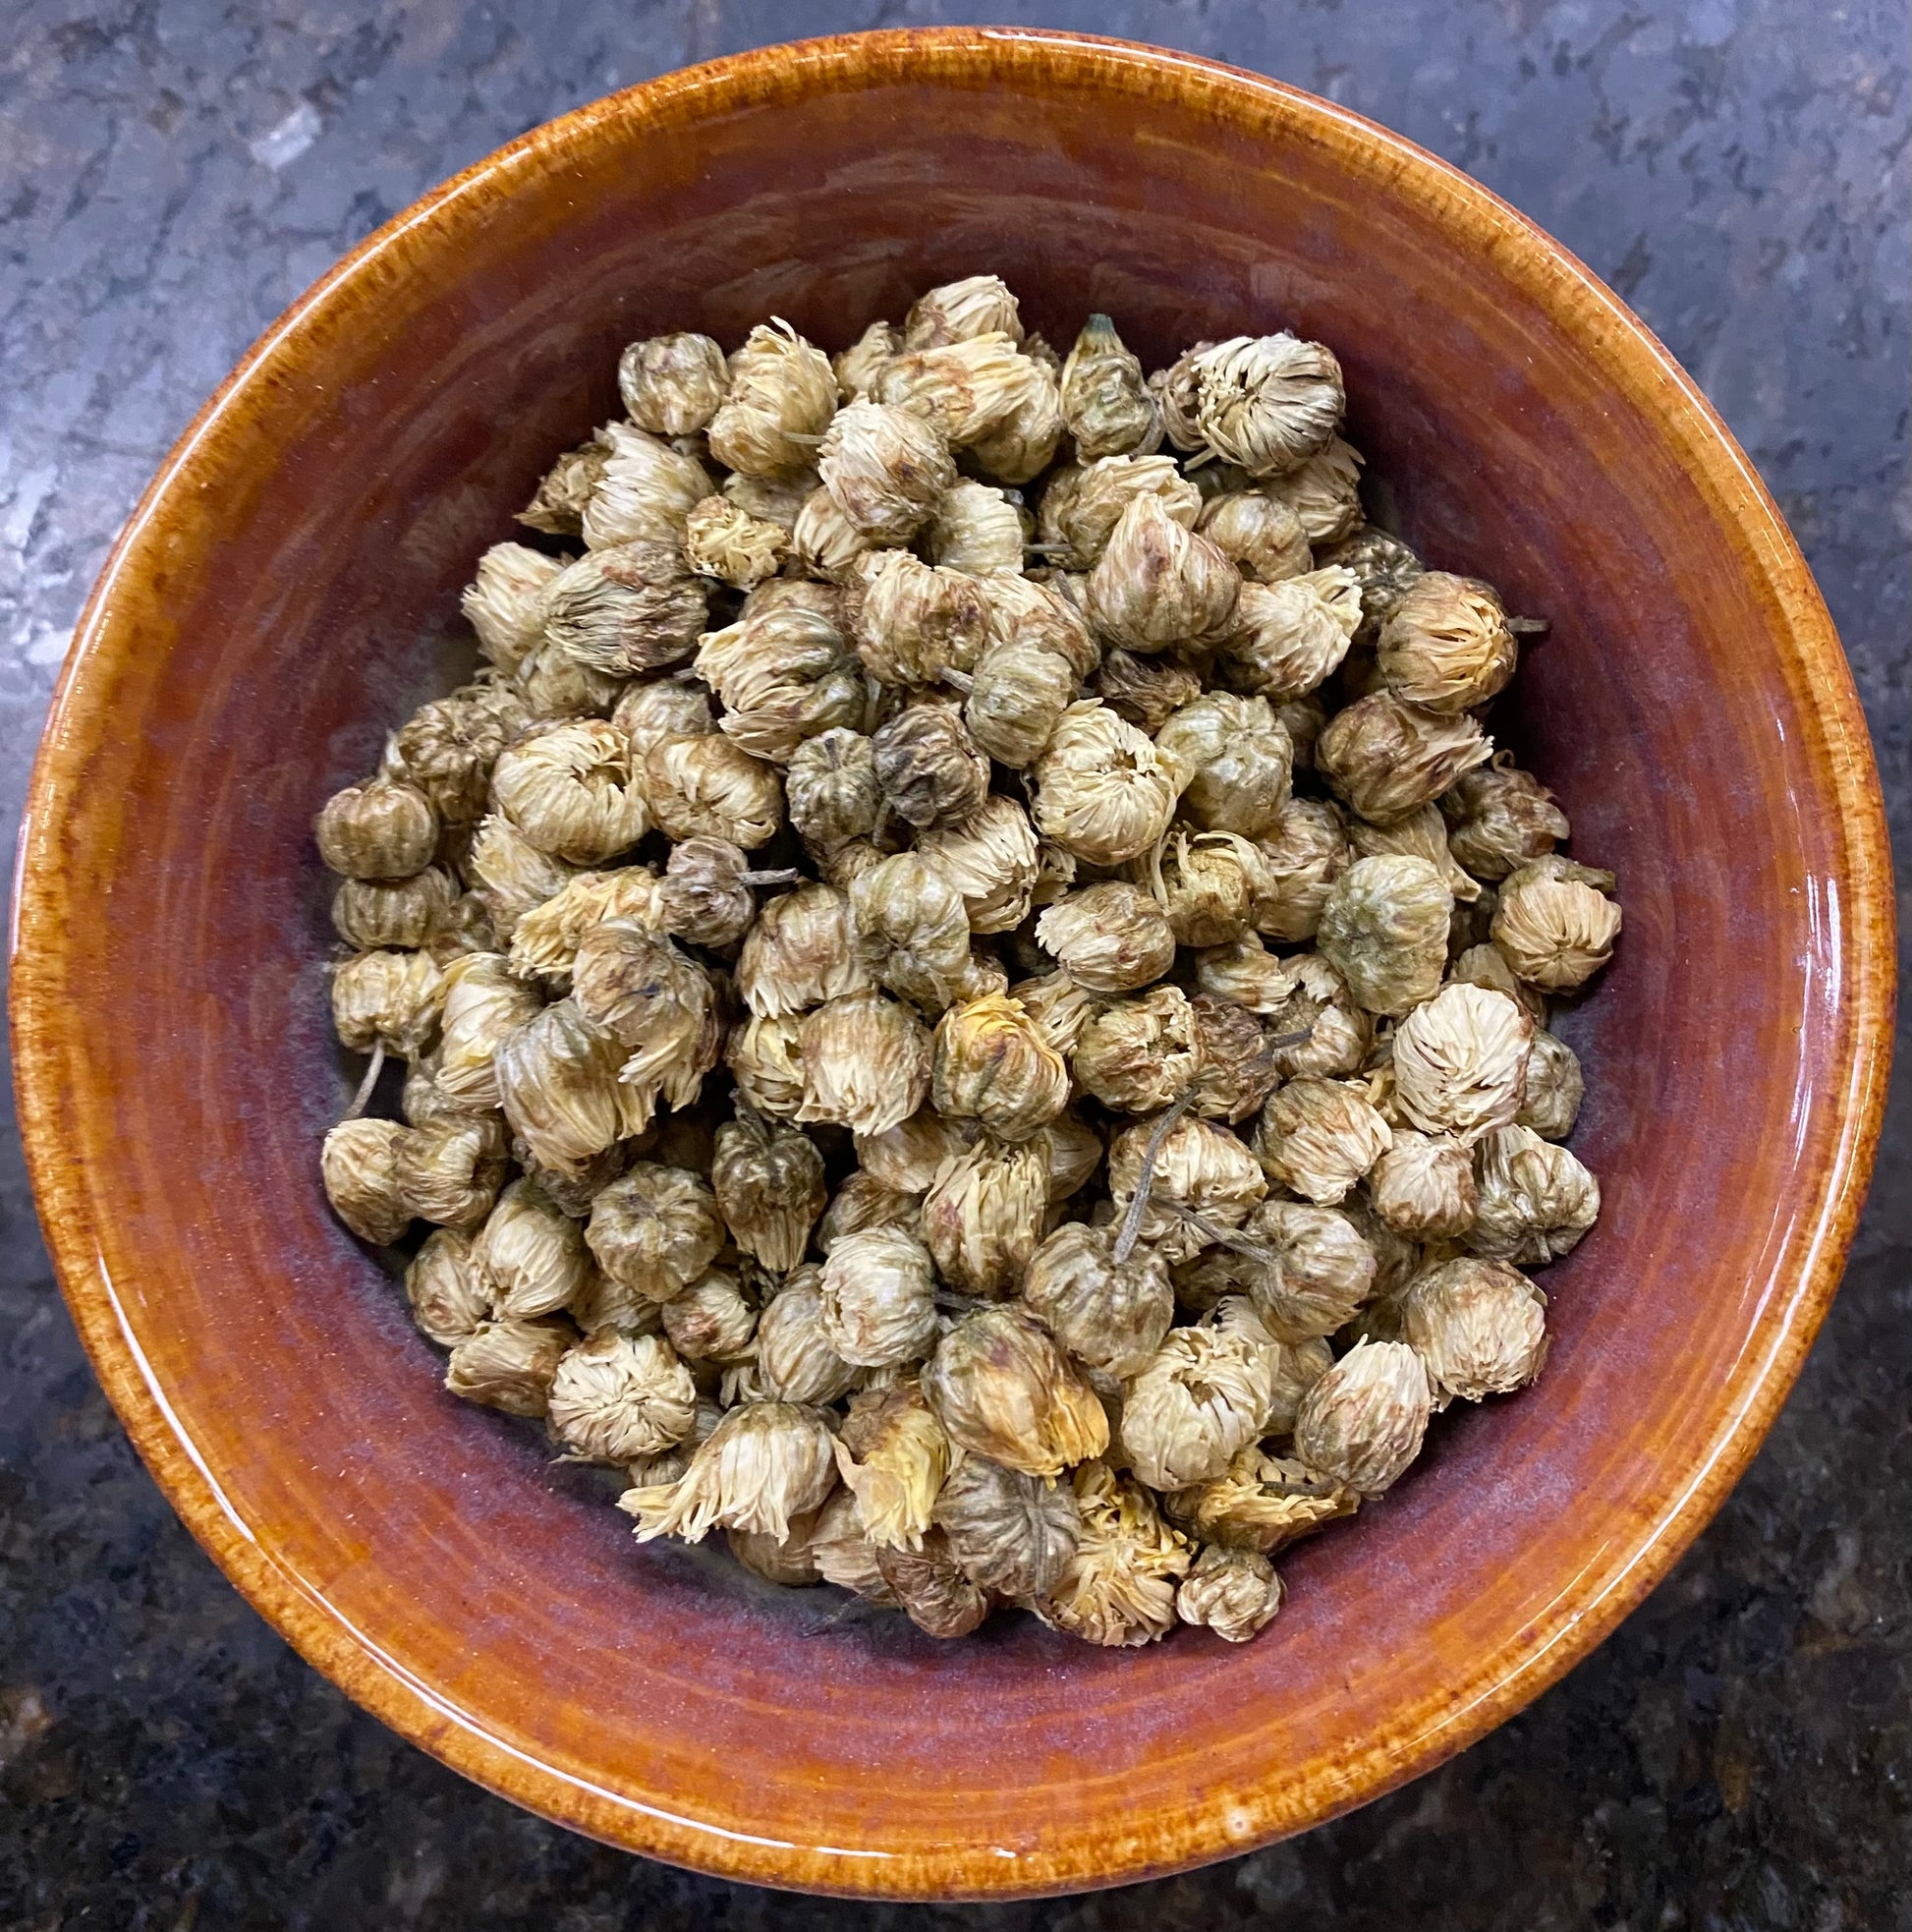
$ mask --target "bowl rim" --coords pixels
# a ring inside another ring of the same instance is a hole
[[[1876,1153],[1889,1073],[1895,983],[1894,907],[1884,810],[1863,714],[1837,634],[1796,542],[1749,460],[1697,387],[1640,319],[1570,253],[1490,191],[1408,140],[1343,107],[1273,80],[1184,52],[1068,30],[952,26],[842,35],[773,45],[682,69],[586,104],[530,132],[456,175],[379,228],[290,306],[259,337],[181,435],[126,523],[86,602],[53,695],[18,839],[10,942],[16,1095],[28,1172],[60,1283],[96,1375],[163,1494],[242,1594],[307,1660],[393,1730],[483,1787],[590,1837],[725,1878],[847,1896],[957,1899],[1025,1896],[1128,1882],[1241,1852],[1344,1813],[1434,1768],[1524,1706],[1602,1641],[1664,1575],[1725,1498],[1772,1422],[1835,1291]],[[1283,120],[1461,228],[1610,368],[1614,381],[1651,403],[1719,515],[1750,535],[1766,566],[1782,656],[1790,646],[1820,794],[1835,807],[1842,842],[1840,958],[1850,1060],[1826,1100],[1838,1124],[1834,1153],[1790,1235],[1757,1329],[1765,1349],[1739,1398],[1718,1416],[1706,1452],[1667,1479],[1664,1501],[1612,1583],[1589,1600],[1562,1599],[1529,1633],[1524,1653],[1401,1749],[1314,1768],[1308,1787],[1274,1806],[1265,1788],[1175,1820],[1176,1856],[1164,1861],[1139,1821],[1095,1843],[1045,1843],[1032,1857],[1003,1861],[979,1845],[893,1860],[736,1834],[595,1786],[486,1732],[381,1651],[257,1543],[171,1409],[103,1267],[79,1170],[83,1152],[63,1100],[59,1041],[70,936],[62,898],[62,813],[112,697],[116,585],[142,565],[142,540],[170,502],[217,466],[212,433],[309,320],[372,295],[417,236],[475,220],[515,172],[606,138],[667,104],[712,112],[813,90],[1004,69],[1027,79],[1119,76],[1244,126]]]

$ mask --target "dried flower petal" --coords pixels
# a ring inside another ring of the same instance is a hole
[[[802,1102],[804,1088],[801,1050],[801,1015],[790,1014],[771,1017],[753,1016],[732,1029],[726,1044],[725,1057],[742,1099],[761,1113],[781,1119],[793,1119]]]
[[[1323,346],[1283,332],[1267,336],[1230,338],[1195,354],[1196,423],[1208,447],[1259,478],[1292,470],[1330,444],[1346,402],[1339,361]]]
[[[1107,881],[1067,895],[1044,911],[1037,923],[1037,939],[1077,985],[1097,993],[1115,994],[1142,987],[1160,977],[1174,961],[1175,938],[1164,911],[1153,897],[1127,881]]]
[[[580,667],[620,677],[667,666],[688,657],[707,618],[706,594],[703,583],[689,571],[680,553],[681,527],[591,551],[565,566],[545,589],[544,632],[548,645]]]
[[[1391,1129],[1357,1085],[1315,1078],[1294,1079],[1274,1093],[1264,1111],[1255,1136],[1256,1152],[1269,1178],[1322,1207],[1340,1203],[1391,1143]]]
[[[691,1375],[668,1342],[653,1335],[631,1338],[607,1332],[579,1342],[560,1359],[549,1390],[548,1416],[554,1435],[569,1451],[590,1460],[616,1464],[672,1448],[689,1432],[696,1414],[697,1394]]]
[[[952,706],[938,702],[909,705],[876,731],[872,739],[877,776],[889,805],[899,818],[920,829],[958,823],[975,815],[987,795],[990,766],[965,728],[960,712]]]
[[[594,550],[641,542],[670,545],[681,544],[689,512],[714,491],[713,482],[699,462],[678,452],[668,442],[629,424],[612,424],[600,432],[606,459],[582,512],[581,533],[588,547]]]
[[[759,1313],[736,1277],[725,1270],[711,1268],[661,1306],[660,1323],[673,1347],[688,1361],[734,1363],[750,1354]]]
[[[1502,1262],[1462,1259],[1432,1267],[1416,1277],[1403,1297],[1403,1338],[1420,1354],[1440,1403],[1452,1398],[1480,1401],[1488,1395],[1511,1393],[1538,1378],[1548,1350],[1545,1324],[1546,1296],[1516,1269]]]
[[[395,1121],[355,1117],[341,1122],[327,1133],[321,1153],[321,1178],[333,1210],[353,1232],[375,1245],[389,1245],[406,1232],[415,1215],[406,1197],[400,1167],[400,1153],[413,1130]]]
[[[904,346],[901,332],[888,322],[880,319],[872,322],[854,344],[833,359],[833,367],[840,391],[848,401],[863,400],[870,395],[882,369],[902,351]]]
[[[1119,865],[1151,849],[1168,828],[1177,797],[1175,780],[1150,740],[1099,703],[1082,702],[1065,710],[1045,751],[1032,768],[1037,788],[1032,810],[1038,830],[1079,858],[1097,865]]]
[[[1207,501],[1196,527],[1233,561],[1246,580],[1265,585],[1300,576],[1313,568],[1309,540],[1294,510],[1269,488],[1224,492]]]
[[[489,1316],[489,1283],[473,1258],[473,1236],[459,1230],[440,1226],[427,1237],[407,1269],[404,1277],[405,1294],[418,1328],[431,1340],[449,1349],[473,1335]]]
[[[354,1051],[368,1052],[380,1045],[394,1054],[409,1057],[424,1049],[438,1023],[443,995],[443,975],[428,954],[416,951],[382,950],[356,954],[341,961],[332,969],[331,1003],[334,1027],[342,1044]]]
[[[825,1402],[835,1400],[855,1386],[861,1371],[841,1358],[830,1344],[823,1319],[820,1269],[809,1265],[794,1271],[759,1316],[757,1331],[757,1361],[765,1390],[777,1399],[792,1402]]]
[[[334,872],[353,878],[397,880],[412,877],[429,864],[438,846],[439,818],[425,791],[411,783],[375,778],[363,785],[350,786],[333,795],[314,821],[314,833],[322,861]]]
[[[913,851],[886,858],[860,875],[851,886],[850,902],[860,954],[870,972],[888,989],[930,1012],[939,1012],[956,997],[969,962],[970,931],[963,896],[940,871]]]
[[[1069,1067],[1017,1000],[993,994],[950,1007],[934,1029],[932,1086],[935,1108],[945,1116],[978,1120],[1001,1139],[1026,1140],[1061,1112],[1069,1098]]]
[[[444,1385],[451,1393],[511,1414],[534,1418],[544,1415],[559,1363],[577,1336],[574,1330],[563,1320],[504,1321],[486,1324],[452,1348]]]
[[[1017,299],[998,276],[981,273],[933,288],[918,299],[906,314],[901,348],[916,351],[999,333],[1015,344],[1025,339]]]
[[[1259,1552],[1265,1555],[1355,1511],[1360,1499],[1352,1489],[1334,1483],[1298,1461],[1274,1456],[1253,1444],[1239,1452],[1221,1477],[1163,1499],[1166,1513],[1194,1534],[1219,1548]]]
[[[956,472],[941,430],[915,413],[868,400],[858,400],[837,411],[822,438],[817,465],[821,483],[851,526],[883,545],[902,545],[917,534],[942,496],[956,483]]]
[[[1396,1126],[1389,1150],[1380,1156],[1368,1177],[1368,1193],[1375,1214],[1395,1230],[1421,1240],[1449,1239],[1465,1234],[1476,1219],[1477,1195],[1471,1153],[1465,1143],[1449,1134],[1427,1134]]]
[[[998,1300],[1015,1291],[1040,1242],[1048,1196],[1048,1166],[1045,1149],[1035,1143],[1006,1144],[986,1136],[942,1165],[923,1202],[923,1236],[944,1279],[960,1292]]]
[[[507,674],[515,672],[542,639],[544,620],[544,593],[563,566],[563,560],[515,542],[494,543],[480,556],[474,581],[461,595],[461,610],[478,637],[480,653],[488,662]]]
[[[1103,1646],[1134,1646],[1160,1638],[1175,1626],[1176,1585],[1191,1561],[1190,1546],[1180,1534],[1163,1520],[1148,1491],[1099,1460],[1079,1467],[1071,1478],[1081,1520],[1077,1547],[1050,1591],[1030,1604],[1039,1617],[1053,1627]]]
[[[1395,1091],[1407,1119],[1430,1134],[1452,1134],[1469,1147],[1489,1132],[1513,1122],[1525,1096],[1525,1067],[1533,1037],[1532,1021],[1508,995],[1467,984],[1450,984],[1408,1014],[1395,1034],[1393,1051]]]
[[[980,577],[999,574],[1013,576],[1022,570],[1026,538],[1022,512],[1013,492],[966,480],[957,481],[938,498],[923,540],[930,563]]]
[[[1513,766],[1507,754],[1500,754],[1489,765],[1463,775],[1441,798],[1438,806],[1450,824],[1449,844],[1454,860],[1477,878],[1496,882],[1529,862],[1551,855],[1555,844],[1569,837],[1569,822],[1547,791],[1533,775]]]
[[[1199,826],[1236,832],[1252,840],[1273,835],[1279,826],[1289,793],[1294,749],[1287,732],[1265,698],[1246,699],[1213,691],[1177,710],[1156,734],[1156,749],[1181,790],[1181,812]]]
[[[1233,1132],[1197,1116],[1176,1120],[1156,1145],[1148,1202],[1137,1226],[1138,1238],[1155,1249],[1170,1266],[1189,1259],[1213,1239],[1215,1230],[1231,1232],[1239,1228],[1267,1192],[1267,1182],[1255,1156]],[[1109,1185],[1114,1208],[1125,1218],[1140,1183],[1145,1156],[1160,1125],[1159,1119],[1146,1119],[1118,1134],[1109,1148]]]
[[[543,1189],[528,1178],[507,1185],[474,1242],[472,1261],[488,1285],[494,1312],[500,1320],[522,1321],[558,1312],[579,1297],[590,1278],[591,1265],[579,1224],[561,1212]]]
[[[1165,1264],[1153,1252],[1141,1247],[1120,1264],[1113,1259],[1114,1229],[1072,1222],[1063,1223],[1042,1244],[1029,1265],[1022,1297],[1074,1358],[1104,1374],[1122,1379],[1142,1372],[1160,1348],[1174,1316],[1174,1294]]]
[[[848,896],[825,884],[810,883],[764,902],[743,943],[736,974],[737,990],[754,1014],[769,1017],[798,1012],[872,987],[872,980],[856,949],[856,929]]]
[[[949,1471],[952,1453],[949,1439],[928,1406],[914,1377],[854,1396],[834,1448],[840,1475],[857,1500],[865,1536],[879,1550],[920,1550],[925,1547],[934,1503]],[[908,1605],[909,1593],[897,1590]]]
[[[1160,443],[1162,432],[1159,412],[1148,388],[1139,360],[1122,343],[1109,316],[1091,314],[1064,364],[1059,387],[1063,422],[1075,441],[1079,459],[1085,463],[1116,455],[1152,453]]]
[[[695,1454],[686,1475],[672,1486],[627,1491],[617,1506],[638,1518],[637,1538],[641,1543],[667,1534],[698,1543],[716,1525],[785,1541],[795,1520],[819,1506],[836,1481],[832,1434],[817,1410],[780,1401],[752,1401],[729,1411]]]
[[[850,595],[855,645],[871,673],[887,684],[930,684],[947,670],[968,671],[975,665],[988,633],[988,607],[982,585],[959,571],[927,564],[906,550],[878,550],[857,563]]]
[[[746,592],[773,577],[789,552],[789,534],[778,524],[754,516],[722,493],[712,493],[694,506],[685,521],[681,548],[687,568],[702,576],[711,577]]]
[[[1545,1029],[1536,1028],[1531,1044],[1525,1071],[1524,1100],[1515,1121],[1549,1141],[1565,1140],[1573,1131],[1584,1094],[1584,1081],[1578,1058],[1566,1044]]]

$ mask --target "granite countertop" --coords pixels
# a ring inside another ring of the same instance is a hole
[[[1721,410],[1790,516],[1840,626],[1873,724],[1902,865],[1912,859],[1912,596],[1908,590],[1908,46],[1901,0],[1101,0],[960,7],[929,0],[19,0],[0,61],[0,833],[11,839],[46,700],[86,588],[137,493],[202,398],[271,316],[345,250],[433,183],[546,117],[658,71],[785,35],[975,19],[1068,27],[1165,42],[1293,81],[1392,125],[1480,177],[1563,240],[1643,313]],[[1308,1837],[1191,1876],[1070,1902],[939,1910],[938,1920],[989,1928],[1288,1926],[1843,1932],[1912,1926],[1912,1123],[1906,1055],[1881,1166],[1844,1287],[1793,1397],[1744,1483],[1668,1581],[1595,1657],[1490,1739],[1408,1790]],[[842,1926],[901,1922],[904,1911],[783,1898],[677,1873],[578,1840],[472,1788],[360,1712],[268,1631],[203,1557],[150,1483],[89,1374],[49,1276],[9,1119],[0,1187],[0,1931],[223,1932],[223,1928]]]

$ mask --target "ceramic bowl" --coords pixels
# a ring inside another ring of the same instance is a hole
[[[1866,736],[1836,637],[1793,541],[1745,458],[1680,369],[1621,304],[1555,244],[1460,173],[1339,108],[1245,74],[1141,46],[1029,32],[947,29],[785,46],[667,77],[541,127],[372,236],[269,330],[193,425],[137,509],[87,607],[54,704],[24,834],[12,990],[20,1102],[40,1212],[96,1370],[162,1487],[235,1583],[314,1665],[405,1735],[498,1792],[613,1844],[739,1879],[847,1893],[946,1897],[1038,1892],[1130,1880],[1252,1847],[1366,1801],[1462,1748],[1560,1676],[1643,1597],[1716,1506],[1766,1430],[1827,1307],[1868,1172],[1884,1086],[1891,950],[1884,823]],[[1335,347],[1388,519],[1434,563],[1483,573],[1554,628],[1527,656],[1505,733],[1564,800],[1577,852],[1620,871],[1627,931],[1612,974],[1566,1024],[1594,1078],[1575,1144],[1606,1189],[1599,1228],[1549,1276],[1554,1349],[1537,1392],[1447,1419],[1432,1453],[1382,1506],[1292,1552],[1279,1622],[1246,1648],[1191,1633],[1142,1651],[1098,1652],[1013,1617],[945,1646],[891,1619],[835,1619],[825,1592],[779,1592],[700,1552],[648,1546],[520,1425],[450,1398],[391,1281],[326,1212],[314,1154],[347,1090],[324,1001],[328,888],[309,836],[317,804],[374,764],[384,731],[441,686],[459,589],[553,455],[614,414],[617,350],[653,330],[692,326],[730,342],[770,312],[833,349],[932,282],[988,268],[1054,341],[1102,309],[1152,366],[1195,338],[1290,326]]]

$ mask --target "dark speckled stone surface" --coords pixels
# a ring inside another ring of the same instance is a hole
[[[924,0],[627,0],[627,4],[207,0],[16,0],[0,47],[0,806],[10,838],[46,698],[86,587],[139,489],[201,399],[264,323],[345,249],[438,179],[576,102],[692,60],[801,33],[987,18],[1130,34],[1268,71],[1387,122],[1473,172],[1565,241],[1636,305],[1716,402],[1792,518],[1840,626],[1873,722],[1902,866],[1912,857],[1912,599],[1908,593],[1908,45],[1902,0],[1167,0],[958,8]],[[1423,1783],[1313,1836],[1186,1878],[1069,1902],[923,1911],[807,1902],[693,1878],[591,1846],[485,1796],[383,1731],[287,1651],[225,1584],[157,1496],[91,1380],[49,1278],[9,1126],[0,1179],[0,1931],[223,1932],[223,1928],[797,1928],[937,1920],[974,1928],[1340,1927],[1847,1932],[1912,1923],[1912,1130],[1905,1076],[1846,1284],[1792,1400],[1743,1485],[1672,1577],[1601,1652],[1520,1718]]]

